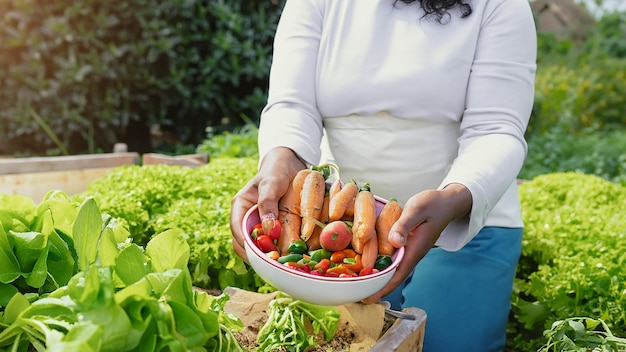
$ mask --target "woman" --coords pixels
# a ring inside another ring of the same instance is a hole
[[[403,204],[404,212],[390,233],[390,240],[396,247],[405,246],[406,256],[389,284],[365,303],[400,297],[395,303],[424,309],[428,315],[423,351],[501,351],[504,345],[513,276],[520,253],[522,226],[516,179],[526,154],[525,133],[533,101],[536,52],[536,33],[528,0],[287,0],[276,33],[268,102],[261,115],[259,138],[260,160],[258,174],[234,197],[231,218],[234,250],[245,259],[240,225],[245,211],[258,202],[261,215],[277,214],[277,203],[295,174],[302,168],[323,162],[320,142],[327,137],[329,152],[340,169],[342,178],[371,183],[372,192],[386,198],[395,197]]]

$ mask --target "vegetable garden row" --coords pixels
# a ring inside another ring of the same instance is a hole
[[[193,350],[226,351],[241,349],[232,335],[243,327],[238,319],[222,312],[228,295],[211,296],[192,287],[221,291],[228,286],[261,292],[273,291],[233,253],[228,219],[231,198],[255,171],[257,159],[223,157],[197,168],[160,165],[119,167],[90,185],[85,192],[71,196],[53,190],[39,203],[22,196],[0,194],[0,349],[16,351],[41,350],[86,351]],[[613,351],[625,348],[626,324],[626,273],[623,269],[626,259],[626,187],[592,175],[576,173],[554,173],[540,176],[519,185],[527,231],[512,300],[508,349],[514,351],[565,351],[567,343],[580,347],[581,341]],[[615,338],[602,334],[600,330],[614,334]],[[575,340],[577,334],[585,338]]]

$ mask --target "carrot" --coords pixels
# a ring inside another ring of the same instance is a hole
[[[306,177],[311,173],[315,171],[311,169],[302,169],[297,173],[292,181],[292,187],[299,192],[302,190]]]
[[[326,195],[324,198],[324,201],[321,214],[320,215],[320,221],[326,224],[330,222],[329,217],[330,196],[331,195]]]
[[[278,240],[278,249],[281,254],[286,254],[291,243],[292,243],[300,238],[301,218],[299,214],[299,209],[300,195],[291,184],[287,192],[279,201],[278,206],[279,210],[278,219],[282,226],[281,230],[281,234]]]
[[[376,220],[376,202],[373,194],[370,190],[369,184],[365,183],[360,189],[355,199],[353,227],[353,236],[357,238],[357,243],[359,242],[363,244],[367,243],[373,236],[376,236],[375,226]]]
[[[354,180],[349,180],[351,181],[344,185],[338,193],[331,197],[329,207],[329,220],[333,221],[341,219],[344,215],[347,209],[351,204],[354,205],[356,197],[359,192],[358,186]]]
[[[358,237],[353,234],[353,236],[351,242],[351,246],[353,250],[357,253],[362,254],[364,250],[365,244],[365,243],[362,239]]]
[[[306,241],[310,238],[316,226],[318,226],[326,192],[324,175],[320,172],[314,171],[307,175],[302,186],[300,207],[302,219],[301,230],[301,238]]]
[[[378,256],[379,251],[378,248],[378,241],[377,236],[372,236],[369,241],[364,244],[362,255],[362,260],[363,268],[373,268]]]
[[[347,220],[351,221],[353,219],[354,215],[354,202],[353,202],[349,204],[344,213],[344,216],[340,219],[343,220]]]
[[[320,239],[320,235],[323,229],[323,226],[316,226],[310,238],[306,242],[309,248],[309,250],[313,250],[321,248]],[[330,196],[325,196],[321,214],[320,217],[320,221],[324,223],[328,223],[328,208]]]
[[[375,227],[378,240],[378,250],[381,255],[392,255],[396,249],[389,243],[388,237],[390,230],[393,225],[399,218],[402,212],[402,208],[395,198],[391,198],[383,207],[376,221]]]
[[[320,235],[323,229],[321,226],[316,226],[312,234],[306,242],[307,245],[310,251],[316,250],[322,248],[320,242]]]
[[[337,178],[332,184],[329,190],[328,195],[331,199],[334,197],[341,191],[342,187],[342,182],[340,178]]]

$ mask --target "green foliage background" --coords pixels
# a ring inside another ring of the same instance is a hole
[[[0,3],[0,88],[0,154],[25,153],[29,154],[92,153],[111,150],[115,142],[126,142],[133,151],[145,152],[151,148],[148,127],[155,123],[175,135],[179,143],[197,145],[205,136],[206,125],[224,129],[241,124],[242,116],[255,120],[264,101],[268,70],[271,60],[271,45],[280,7],[265,0],[244,1],[200,0],[127,0],[108,2],[93,0],[5,0]]]

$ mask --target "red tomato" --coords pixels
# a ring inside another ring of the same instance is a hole
[[[253,240],[257,240],[256,239],[258,236],[263,234],[261,223],[255,224],[251,231],[250,235]]]
[[[257,245],[259,249],[265,253],[266,253],[274,251],[278,251],[278,250],[276,246],[272,240],[268,235],[259,235],[256,240]]]
[[[359,276],[365,276],[373,274],[374,270],[374,268],[370,266],[364,268],[359,272]]]
[[[279,220],[275,219],[274,221],[274,225],[269,234],[270,238],[273,240],[278,240],[281,234],[282,226]]]
[[[329,251],[337,251],[345,249],[351,242],[352,238],[352,229],[343,221],[338,220],[329,223],[323,228],[320,234],[320,239],[319,239],[321,247]]]

